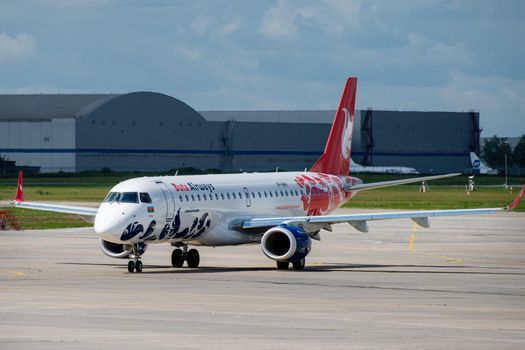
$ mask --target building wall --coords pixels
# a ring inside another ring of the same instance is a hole
[[[80,110],[71,113],[71,117],[49,118],[45,115],[35,115],[34,120],[13,118],[5,113],[17,112],[0,108],[0,154],[20,165],[41,166],[43,172],[95,170],[107,167],[116,171],[130,170],[159,171],[189,167],[204,169],[216,168],[225,171],[270,171],[278,167],[282,170],[302,170],[311,166],[323,151],[335,111],[205,111],[200,114],[184,103],[170,96],[149,92],[138,92],[120,95],[89,95],[89,105],[75,104]],[[425,173],[437,173],[465,170],[469,165],[469,152],[479,146],[479,113],[356,111],[351,157],[357,162],[378,166],[409,166]],[[76,95],[62,96],[60,100],[77,99]],[[39,96],[27,98],[29,104],[34,98],[43,99]]]
[[[376,166],[394,166],[398,165],[412,167],[423,173],[438,173],[454,171],[462,171],[470,166],[470,151],[479,147],[479,140],[476,140],[476,130],[479,123],[479,113],[443,112],[415,112],[407,111],[403,112],[383,111],[361,111],[361,145],[354,159],[358,162]],[[372,143],[371,149],[366,147]],[[370,129],[372,138],[370,141]]]
[[[79,118],[76,125],[77,141],[77,152],[76,156],[77,170],[100,169],[106,167],[116,171],[138,170],[149,171],[164,171],[183,167],[210,168],[219,167],[215,126],[207,121],[190,107],[182,102],[168,96],[156,93],[131,93],[116,98]]]
[[[20,166],[39,166],[41,172],[56,172],[60,171],[73,172],[76,170],[74,153],[75,145],[75,120],[71,119],[57,118],[59,119],[41,120],[4,120],[0,121],[0,154],[4,159],[16,161],[16,164]]]

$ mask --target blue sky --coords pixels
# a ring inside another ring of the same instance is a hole
[[[356,0],[274,1],[218,1],[58,0],[0,1],[0,93],[87,93],[124,92],[147,90],[162,92],[179,98],[198,110],[317,109],[336,108],[345,78],[351,75],[358,77],[357,108],[408,110],[480,111],[483,135],[518,136],[525,131],[525,1],[409,0],[360,1]]]

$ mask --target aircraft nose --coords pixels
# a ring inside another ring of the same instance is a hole
[[[95,218],[94,225],[94,230],[100,237],[105,238],[112,239],[119,238],[122,233],[123,220],[127,217],[122,213],[118,216],[113,214],[111,210],[107,210],[101,209],[98,213]]]

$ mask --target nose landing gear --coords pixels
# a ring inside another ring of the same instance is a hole
[[[198,268],[200,261],[200,256],[198,250],[194,249],[190,249],[188,252],[188,245],[184,244],[172,244],[176,247],[182,247],[182,249],[178,248],[173,250],[171,257],[171,262],[173,267],[182,267],[185,260],[188,267],[193,268]]]
[[[133,244],[132,247],[132,251],[129,256],[132,260],[131,259],[128,263],[128,272],[132,273],[132,272],[136,271],[138,273],[142,272],[143,268],[143,264],[140,260],[142,254],[139,253],[140,249],[138,248],[140,248],[137,244]]]

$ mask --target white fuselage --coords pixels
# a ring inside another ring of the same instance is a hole
[[[343,203],[352,197],[353,193],[343,191],[344,187],[361,183],[357,178],[305,172],[273,173],[149,177],[137,178],[125,181],[112,188],[105,200],[100,206],[95,219],[95,230],[102,239],[116,243],[137,243],[186,242],[195,245],[204,245],[213,246],[258,243],[261,235],[240,231],[236,225],[244,219],[258,217],[275,217],[317,215],[325,215],[340,207]]]

